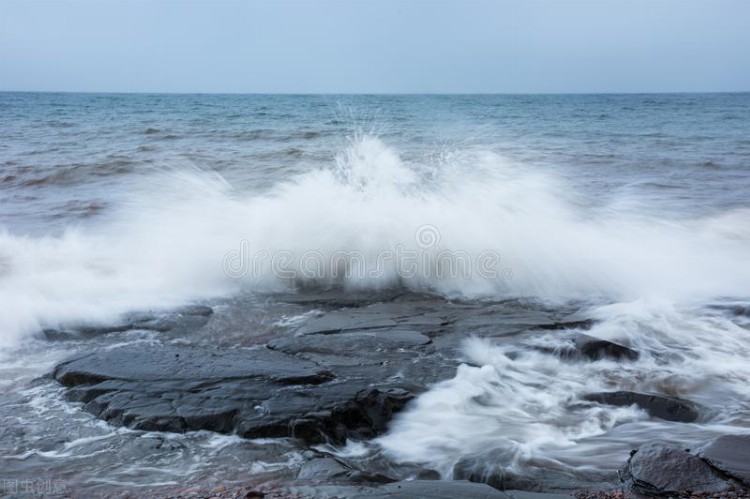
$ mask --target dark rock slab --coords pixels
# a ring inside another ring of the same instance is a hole
[[[559,488],[561,484],[568,484],[570,480],[570,469],[556,461],[548,459],[528,459],[519,455],[518,450],[511,446],[492,448],[462,456],[455,464],[452,471],[452,478],[486,484],[492,487],[506,492],[512,490],[537,491],[541,490]]]
[[[413,481],[400,481],[377,487],[347,485],[287,486],[274,491],[280,497],[303,497],[307,499],[330,499],[334,498],[347,499],[513,499],[508,495],[483,484],[461,481],[411,480]]]
[[[56,366],[53,372],[53,377],[63,385],[71,386],[114,379],[133,381],[214,380],[261,378],[283,383],[320,383],[333,377],[331,373],[310,362],[302,361],[264,348],[243,350],[228,350],[222,351],[197,347],[178,347],[132,346],[106,350],[74,357]]]
[[[310,306],[315,306],[329,308],[359,307],[364,303],[391,302],[404,294],[403,291],[395,290],[379,292],[360,292],[341,289],[311,289],[296,293],[281,293],[269,295],[273,300],[288,303]]]
[[[69,388],[68,397],[85,404],[85,410],[110,423],[143,430],[180,432],[198,430],[209,430],[224,433],[236,433],[246,438],[293,437],[312,443],[328,441],[341,444],[348,438],[371,438],[385,431],[393,414],[403,408],[415,395],[411,391],[378,381],[379,366],[373,366],[359,377],[343,381],[333,379],[334,374],[314,363],[264,348],[227,350],[172,345],[168,346],[128,346],[77,356],[58,365],[51,374],[58,381]]]
[[[452,499],[460,498],[467,499],[508,499],[507,495],[485,484],[461,481],[412,480],[414,481],[402,481],[382,486],[373,497],[395,498]]]
[[[264,406],[270,409],[268,413],[256,418],[243,419],[238,425],[237,432],[240,436],[251,438],[281,436],[289,436],[313,443],[328,441],[338,444],[344,444],[347,438],[358,440],[370,439],[386,431],[388,424],[395,413],[403,409],[408,402],[414,398],[414,394],[410,391],[398,388],[372,388],[358,379],[345,382],[325,385],[303,392],[299,391],[292,396],[287,393],[270,400]],[[279,421],[285,426],[283,431],[265,433],[265,428],[274,427],[263,424],[270,417],[273,425]]]
[[[340,478],[345,477],[354,470],[352,467],[341,462],[333,458],[326,457],[313,459],[305,463],[298,472],[297,478],[301,480],[314,480],[329,481]]]
[[[133,323],[121,323],[105,325],[83,325],[71,328],[61,329],[53,329],[49,328],[42,331],[45,337],[49,340],[57,341],[64,340],[69,340],[79,338],[89,338],[106,334],[122,332],[128,331],[134,329]]]
[[[620,472],[621,479],[629,490],[635,493],[650,496],[675,496],[688,491],[692,493],[718,493],[733,490],[733,484],[719,477],[706,462],[687,451],[666,446],[662,444],[653,443],[642,446],[632,454],[626,465]]]
[[[727,435],[719,437],[705,444],[697,451],[697,455],[713,467],[744,484],[746,487],[750,487],[750,434],[744,435]]]
[[[213,314],[214,312],[213,308],[209,306],[203,305],[187,305],[179,308],[175,310],[175,313],[182,315],[189,316],[200,316],[207,317]]]
[[[188,305],[166,312],[137,312],[126,315],[116,322],[109,324],[81,324],[59,329],[46,329],[42,332],[48,340],[67,340],[79,338],[90,338],[108,334],[140,329],[162,332],[166,332],[174,330],[197,330],[206,324],[213,313],[213,307],[202,305]]]
[[[486,484],[494,488],[501,490],[515,488],[534,488],[537,484],[531,478],[518,475],[510,465],[510,459],[505,450],[493,450],[483,454],[463,456],[453,467],[453,479],[466,480],[473,482]]]
[[[299,335],[316,334],[333,334],[348,331],[378,329],[397,327],[398,323],[393,318],[387,315],[376,313],[372,314],[356,309],[352,310],[340,310],[331,312],[319,317],[315,317],[308,320],[296,330],[295,334]]]
[[[583,400],[609,405],[620,406],[629,406],[634,404],[648,412],[650,416],[670,421],[683,422],[693,422],[699,419],[701,407],[697,404],[683,399],[659,394],[641,393],[626,391],[616,391],[614,392],[604,392],[587,394],[583,396]]]
[[[606,359],[621,361],[632,361],[637,360],[640,356],[638,352],[626,346],[613,342],[596,338],[585,334],[576,334],[570,338],[569,342],[557,348],[534,347],[540,350],[556,355],[563,359],[575,360],[580,359],[595,361]]]
[[[554,325],[555,321],[548,312],[540,310],[520,309],[504,305],[492,305],[478,309],[468,309],[455,314],[455,325],[456,329],[466,333],[490,333],[505,334],[513,332],[540,328]]]
[[[584,356],[594,361],[606,358],[617,360],[626,360],[633,361],[639,359],[639,353],[632,349],[623,345],[609,341],[600,339],[583,334],[578,334],[572,339],[577,352]]]
[[[307,480],[323,482],[377,483],[391,483],[397,481],[382,474],[365,472],[339,460],[331,457],[322,457],[313,459],[305,463],[301,468],[297,476],[298,480]]]
[[[591,328],[597,321],[585,316],[580,310],[575,312],[564,315],[552,314],[553,323],[550,325],[540,325],[537,329],[548,330],[586,330]]]
[[[430,338],[418,332],[392,329],[385,331],[363,331],[343,333],[332,335],[309,335],[301,337],[283,337],[272,340],[268,343],[268,347],[274,350],[278,350],[288,353],[308,352],[326,354],[339,354],[343,352],[350,352],[359,357],[364,353],[368,353],[384,350],[392,350],[416,348],[431,342]]]
[[[544,493],[515,490],[505,490],[504,493],[513,499],[573,499],[573,496],[565,494]]]

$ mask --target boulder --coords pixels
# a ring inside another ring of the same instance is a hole
[[[606,340],[599,339],[585,334],[577,334],[563,343],[556,347],[532,345],[536,350],[555,355],[562,359],[571,360],[587,360],[596,361],[604,359],[608,359],[622,361],[631,361],[639,359],[639,353],[632,349],[623,345]]]
[[[657,443],[642,445],[638,450],[633,452],[625,467],[620,472],[620,477],[630,491],[639,494],[650,496],[662,497],[679,495],[686,492],[697,493],[718,493],[733,490],[733,484],[723,479],[703,460],[685,450],[678,449]]]
[[[717,438],[705,444],[697,451],[697,455],[703,459],[709,464],[723,473],[739,481],[747,487],[750,487],[750,434],[743,435],[725,435]]]
[[[633,361],[639,359],[639,353],[632,349],[623,345],[609,341],[600,339],[583,334],[578,334],[573,339],[573,343],[576,351],[582,356],[594,361],[608,358],[608,359]]]
[[[700,415],[698,404],[680,398],[650,393],[640,393],[628,391],[616,391],[614,392],[603,392],[586,394],[582,398],[587,401],[616,406],[628,406],[634,404],[647,411],[650,416],[670,421],[683,422],[695,422]]]

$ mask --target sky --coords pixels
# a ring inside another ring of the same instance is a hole
[[[347,0],[256,1],[252,0],[0,0],[0,90],[47,91],[259,93],[556,93],[750,91],[750,0]]]

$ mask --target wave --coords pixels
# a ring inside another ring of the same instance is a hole
[[[330,167],[311,171],[274,186],[268,193],[251,195],[238,192],[216,173],[190,169],[154,175],[134,190],[107,223],[87,230],[71,229],[59,237],[32,238],[0,233],[0,301],[6,310],[0,318],[1,343],[10,344],[41,329],[73,321],[105,321],[134,308],[160,308],[243,290],[269,291],[312,286],[378,289],[397,287],[438,293],[448,297],[489,298],[525,297],[552,302],[578,300],[619,302],[654,296],[677,301],[710,299],[719,296],[746,296],[750,270],[750,210],[737,210],[706,218],[662,219],[647,208],[618,210],[618,204],[587,211],[584,194],[555,175],[510,162],[490,151],[468,150],[438,155],[443,160],[432,163],[407,162],[378,138],[366,135],[355,138]]]
[[[678,307],[662,300],[640,300],[597,307],[591,312],[598,321],[586,334],[623,343],[640,352],[639,360],[625,363],[611,360],[581,363],[546,354],[533,346],[555,348],[563,344],[558,331],[528,336],[521,344],[470,337],[463,344],[463,363],[452,379],[438,383],[393,420],[388,433],[375,441],[395,460],[431,466],[450,478],[457,463],[474,461],[484,476],[532,476],[536,481],[575,477],[594,482],[607,481],[634,446],[655,440],[671,440],[680,445],[689,445],[721,435],[746,432],[750,381],[750,331],[726,317]],[[697,424],[683,424],[655,419],[636,406],[616,407],[584,402],[585,394],[625,390],[682,397],[698,403],[702,414]],[[606,474],[592,475],[593,469]]]

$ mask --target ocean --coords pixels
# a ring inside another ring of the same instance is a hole
[[[110,323],[141,310],[166,311],[191,304],[208,304],[224,313],[222,321],[168,340],[246,349],[287,333],[319,312],[316,307],[273,298],[336,289],[351,293],[403,292],[470,306],[513,302],[549,311],[572,311],[593,323],[585,334],[626,345],[641,354],[635,362],[572,362],[543,352],[561,348],[560,330],[538,331],[513,343],[467,328],[455,358],[460,365],[417,397],[378,438],[325,450],[363,462],[416,463],[449,479],[459,458],[488,450],[504,452],[514,476],[538,477],[542,470],[558,470],[560,488],[588,487],[613,473],[639,444],[658,439],[685,446],[719,435],[743,433],[750,427],[750,102],[750,94],[508,95],[225,95],[25,93],[2,92],[0,99],[0,479],[43,479],[92,494],[137,487],[144,493],[218,480],[225,482],[288,478],[305,460],[307,450],[289,439],[251,440],[205,431],[183,433],[147,432],[110,425],[83,411],[47,373],[67,356],[131,345],[159,346],[167,339],[147,328],[54,340],[43,332]],[[576,410],[579,394],[604,390],[635,390],[684,397],[706,409],[697,421],[685,423],[654,419],[635,406]]]

